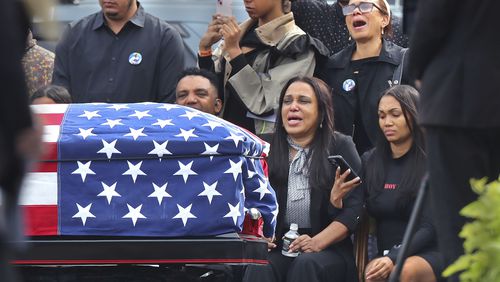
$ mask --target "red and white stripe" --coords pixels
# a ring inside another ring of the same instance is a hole
[[[40,105],[32,106],[32,109],[39,121],[43,126],[43,152],[39,162],[34,165],[32,169],[25,178],[21,192],[20,203],[23,209],[25,216],[25,234],[29,236],[46,235],[58,235],[58,207],[57,209],[58,199],[57,162],[57,143],[59,136],[61,124],[68,106],[63,104],[52,104],[50,105]]]

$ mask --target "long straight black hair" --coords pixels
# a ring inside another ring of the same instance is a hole
[[[280,93],[277,123],[275,123],[275,132],[272,138],[270,151],[268,160],[270,181],[273,187],[281,187],[288,188],[284,184],[288,183],[289,163],[289,146],[287,140],[288,135],[283,125],[281,113],[283,106],[283,100],[286,92],[292,83],[301,82],[308,84],[313,88],[318,104],[318,119],[315,125],[316,129],[315,134],[309,147],[309,151],[305,165],[308,166],[309,178],[309,184],[311,188],[327,187],[331,188],[332,178],[332,169],[327,159],[329,147],[333,139],[334,127],[332,98],[331,89],[325,82],[318,78],[299,76],[289,80]]]
[[[424,144],[424,135],[422,130],[418,124],[418,109],[419,93],[415,88],[405,85],[397,85],[386,90],[378,101],[378,105],[383,96],[390,96],[396,99],[400,104],[406,123],[409,128],[412,140],[412,144],[410,150],[406,153],[408,160],[402,171],[402,176],[400,184],[401,197],[398,199],[399,205],[405,206],[411,202],[415,196],[426,169],[426,156]],[[387,168],[388,164],[392,158],[392,151],[389,143],[380,129],[375,148],[373,153],[367,161],[365,168],[365,180],[367,185],[370,198],[376,197],[384,188],[384,184],[387,174]]]

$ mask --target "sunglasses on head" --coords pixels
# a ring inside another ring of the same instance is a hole
[[[360,2],[357,4],[353,4],[347,5],[342,7],[342,11],[344,16],[352,15],[353,14],[355,9],[358,8],[361,13],[363,14],[372,12],[373,8],[374,7],[378,9],[382,14],[386,14],[381,8],[374,3],[370,2]]]

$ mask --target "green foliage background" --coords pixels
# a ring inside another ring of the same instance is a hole
[[[464,245],[465,253],[442,273],[446,277],[458,272],[463,271],[460,275],[461,282],[474,282],[478,281],[485,282],[496,282],[500,281],[500,178],[496,181],[488,183],[486,178],[478,180],[471,180],[471,184],[472,188],[479,196],[478,200],[471,203],[463,208],[460,214],[473,220],[465,224],[459,236],[465,239]]]

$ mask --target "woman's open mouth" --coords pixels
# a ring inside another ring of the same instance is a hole
[[[358,20],[354,20],[352,24],[355,30],[361,29],[365,27],[367,24],[367,22],[365,20],[361,19],[356,19]]]
[[[300,123],[303,119],[297,116],[291,116],[287,118],[287,121],[288,125],[293,126],[294,126]]]

